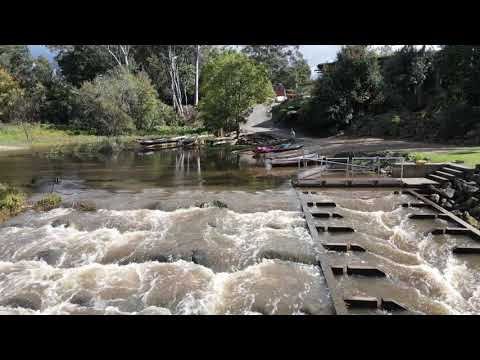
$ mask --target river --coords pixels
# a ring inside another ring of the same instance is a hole
[[[297,195],[289,181],[296,169],[270,170],[249,155],[234,154],[224,150],[166,150],[150,154],[125,152],[115,155],[77,155],[59,156],[43,152],[19,152],[0,155],[0,182],[9,182],[28,190],[32,202],[53,189],[63,197],[61,208],[41,213],[28,211],[0,225],[0,314],[334,314],[334,309],[320,268],[307,263],[318,254],[320,245],[314,243],[306,228],[299,206]],[[346,291],[354,287],[358,293],[386,294],[399,300],[413,310],[428,314],[476,313],[480,311],[479,262],[468,258],[454,258],[447,250],[454,243],[468,240],[444,236],[423,235],[426,230],[440,220],[418,223],[406,220],[412,209],[400,207],[401,202],[410,201],[407,195],[393,195],[393,191],[360,191],[330,190],[319,193],[320,199],[336,201],[344,219],[337,220],[356,229],[355,240],[367,248],[369,252],[355,260],[378,264],[392,273],[387,279],[371,282],[347,277],[339,283]],[[90,212],[75,210],[72,205],[83,200],[94,201],[97,210]],[[222,201],[228,208],[198,205],[214,200]],[[286,254],[295,261],[273,260],[275,254]]]

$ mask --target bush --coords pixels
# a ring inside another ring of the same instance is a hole
[[[55,193],[51,193],[43,197],[41,200],[37,201],[34,207],[36,210],[47,211],[51,210],[57,207],[61,204],[62,200],[61,196]]]
[[[97,77],[94,81],[84,83],[79,92],[77,107],[77,119],[72,123],[75,127],[89,131],[98,135],[117,136],[131,133],[137,130],[148,132],[154,131],[155,127],[176,122],[176,115],[172,108],[160,101],[156,91],[145,73],[134,74],[122,69],[117,69],[106,75]]]
[[[26,195],[18,189],[12,186],[0,184],[0,207],[1,217],[4,218],[8,216],[13,216],[21,212],[25,204],[26,199]]]

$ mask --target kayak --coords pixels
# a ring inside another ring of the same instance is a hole
[[[287,151],[296,150],[303,148],[303,145],[282,144],[277,146],[272,146],[258,147],[253,151],[256,153],[274,153]]]

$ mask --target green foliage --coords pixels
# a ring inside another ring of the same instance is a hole
[[[387,59],[383,68],[383,73],[386,86],[386,103],[392,107],[399,108],[405,107],[411,110],[415,110],[425,106],[423,94],[427,91],[434,92],[434,52],[423,47],[419,50],[412,45],[406,45]]]
[[[214,57],[205,65],[201,90],[203,94],[200,106],[205,126],[210,129],[214,130],[222,128],[226,130],[238,130],[240,122],[245,122],[251,108],[257,103],[262,103],[274,95],[272,86],[265,67],[256,63],[245,55],[232,51],[228,51]]]
[[[13,216],[19,213],[24,208],[26,199],[26,195],[18,189],[10,185],[5,185],[0,183],[0,220],[5,219],[8,215]]]
[[[299,50],[299,46],[277,45],[247,45],[241,51],[246,54],[258,63],[266,66],[270,81],[274,84],[282,83],[287,89],[297,89],[309,82],[311,74],[310,68]]]
[[[332,69],[324,73],[317,81],[313,99],[307,108],[309,121],[306,126],[314,130],[327,129],[341,129],[349,126],[356,117],[362,116],[366,113],[375,111],[377,106],[383,104],[383,80],[377,60],[376,54],[365,46],[344,46],[337,56],[337,61]]]
[[[480,46],[476,45],[446,45],[440,52],[438,58],[438,65],[441,76],[442,87],[446,90],[448,102],[450,104],[467,103],[472,106],[480,106]]]
[[[17,81],[4,69],[0,67],[0,121],[6,121],[10,120],[13,111],[15,107],[18,102],[24,95],[24,91],[20,87]]]
[[[62,200],[61,196],[55,193],[51,193],[46,195],[41,199],[42,200],[37,201],[34,207],[37,211],[48,211],[53,209],[57,207],[61,204]]]
[[[159,125],[175,123],[176,118],[172,109],[158,100],[157,94],[148,77],[145,73],[134,74],[122,69],[118,69],[104,76],[98,77],[93,81],[84,83],[79,92],[77,99],[77,119],[74,127],[90,131],[98,135],[117,136],[131,133],[136,130],[145,131],[152,131]]]
[[[86,81],[91,81],[99,75],[104,74],[115,67],[113,60],[108,54],[97,46],[87,45],[70,45],[68,46],[57,46],[52,49],[58,51],[56,59],[62,74],[67,82],[78,88]]]

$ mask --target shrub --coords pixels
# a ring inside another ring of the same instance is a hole
[[[136,130],[147,132],[154,131],[155,127],[176,122],[176,115],[172,108],[160,101],[156,91],[145,73],[134,74],[122,69],[118,69],[106,75],[97,77],[94,81],[84,83],[79,91],[76,110],[77,116],[73,124],[77,128],[92,132],[98,135],[117,136],[131,133]]]
[[[34,207],[36,210],[47,211],[51,210],[57,207],[61,204],[62,200],[61,196],[55,193],[45,195],[41,200],[37,201]]]
[[[9,215],[13,216],[17,214],[22,210],[25,205],[26,195],[18,189],[12,186],[0,184],[0,212],[3,213],[2,218],[4,218]]]

